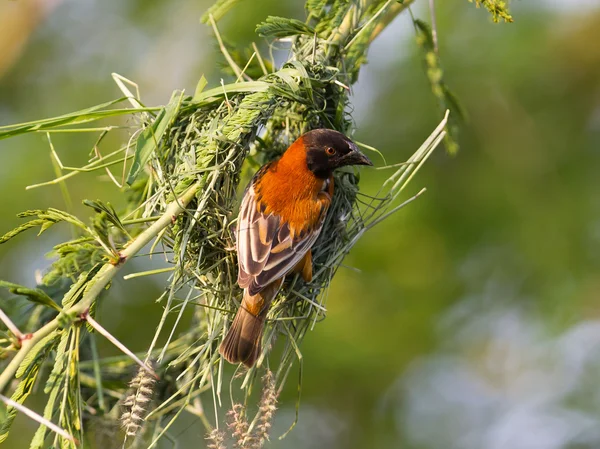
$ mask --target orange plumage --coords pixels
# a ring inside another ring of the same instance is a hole
[[[329,207],[330,197],[323,196],[319,199],[319,194],[322,190],[325,180],[319,178],[307,168],[305,144],[302,137],[289,147],[280,160],[274,162],[268,166],[261,178],[256,184],[256,190],[261,202],[266,205],[266,213],[277,213],[283,221],[289,223],[292,229],[299,231],[305,227],[315,224],[323,207]]]
[[[241,305],[220,349],[222,356],[231,363],[242,362],[251,368],[260,354],[262,332],[269,306],[283,283],[284,278],[290,271],[299,272],[307,283],[312,279],[312,261],[311,248],[321,231],[333,194],[333,169],[348,165],[372,165],[351,140],[335,130],[319,129],[308,132],[296,140],[286,151],[280,159],[265,165],[257,173],[247,188],[241,205],[236,232],[236,244],[239,270],[237,283],[245,290]]]

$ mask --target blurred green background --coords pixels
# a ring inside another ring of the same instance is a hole
[[[460,135],[461,150],[456,158],[439,151],[414,180],[410,190],[429,189],[423,197],[367,234],[344,262],[360,270],[340,269],[327,296],[328,318],[307,335],[302,348],[305,362],[300,422],[283,442],[277,439],[293,422],[297,379],[290,378],[274,423],[271,448],[583,449],[600,447],[600,135],[600,9],[595,1],[512,1],[513,24],[492,24],[488,14],[466,0],[436,1],[440,52],[447,81],[470,116]],[[202,73],[212,86],[219,83],[223,62],[209,28],[198,22],[209,1],[157,0],[21,0],[0,3],[0,125],[23,122],[80,109],[120,96],[109,74],[114,71],[138,82],[145,104],[165,104],[176,87],[192,92]],[[376,41],[352,95],[357,139],[380,149],[389,163],[406,160],[436,125],[440,115],[425,76],[409,16],[401,16]],[[58,186],[25,191],[25,186],[55,177],[44,135],[0,141],[0,233],[17,226],[16,212],[32,208],[66,207]],[[115,282],[102,322],[134,351],[146,348],[162,309],[153,302],[161,290],[161,278]],[[36,239],[23,235],[0,248],[0,279],[31,285],[48,262],[43,255],[66,236],[64,227]],[[254,25],[270,14],[304,18],[302,1],[258,1],[240,3],[220,24],[220,30],[230,43],[264,42],[254,34]],[[110,200],[118,206],[121,193],[106,177],[79,175],[68,182],[75,214],[90,215],[81,205],[82,198]],[[86,160],[92,142],[87,138],[60,137],[53,141],[65,164],[77,166]],[[199,421],[186,416],[172,433],[182,449],[204,447],[204,434]],[[37,425],[19,416],[6,447],[25,449]],[[381,171],[363,170],[362,189],[371,194],[387,174]],[[414,15],[429,20],[426,2],[416,1]],[[112,354],[114,349],[104,344],[102,354]],[[29,404],[41,407],[40,397]]]

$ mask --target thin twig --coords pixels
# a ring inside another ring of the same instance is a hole
[[[260,53],[255,42],[252,42],[252,45],[255,52],[256,53],[259,64],[262,70],[264,75],[268,75],[268,72],[266,66],[262,57],[260,54]]]
[[[208,15],[221,51],[223,55],[234,72],[238,78],[244,77],[248,81],[252,81],[252,78],[245,74],[243,72],[233,59],[226,48],[223,42],[215,22],[212,14]]]
[[[178,268],[174,267],[167,267],[165,268],[157,269],[140,272],[133,273],[123,276],[124,281],[125,280],[134,279],[134,278],[147,276],[165,273],[174,271]]]
[[[17,327],[12,321],[5,313],[1,308],[0,310],[0,319],[18,340],[21,341],[24,339],[24,336]]]
[[[91,333],[90,338],[90,347],[92,354],[92,358],[94,374],[94,379],[96,383],[96,388],[98,400],[98,406],[102,412],[105,410],[104,389],[102,383],[102,377],[100,367],[99,356],[96,343],[95,335]]]
[[[51,150],[51,156],[50,158],[55,171],[55,175],[58,177],[62,176],[62,165],[55,150],[50,133],[45,133]],[[71,196],[65,182],[61,182],[59,186],[68,211],[71,211],[73,207]]]
[[[104,328],[94,319],[87,313],[83,313],[82,319],[88,322],[94,329],[108,340],[115,346],[125,354],[127,355],[141,367],[150,374],[157,379],[159,379],[159,377],[152,368],[139,359],[135,354],[124,345],[109,332]]]
[[[4,401],[8,406],[12,407],[26,415],[35,421],[45,426],[57,434],[68,440],[72,442],[76,445],[79,445],[79,441],[60,427],[28,408],[24,406],[1,394],[0,395],[0,400]]]

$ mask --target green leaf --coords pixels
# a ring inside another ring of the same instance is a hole
[[[30,301],[39,304],[52,308],[60,312],[62,309],[45,292],[40,289],[33,289],[29,288],[16,284],[0,280],[0,286],[8,289],[12,293],[17,295],[24,296]]]
[[[139,112],[156,110],[156,108],[114,109],[110,110],[102,110],[104,109],[127,100],[126,96],[118,99],[75,112],[47,119],[0,127],[0,140],[22,134],[48,130],[69,125],[76,125],[95,121],[103,118],[123,115],[134,114]]]
[[[54,412],[54,405],[61,389],[57,387],[51,390],[45,407],[43,417],[51,422]],[[44,424],[40,424],[32,440],[30,445],[30,449],[44,449],[44,442],[48,429]]]
[[[83,222],[73,215],[63,211],[54,208],[50,208],[44,213],[40,214],[40,218],[46,218],[55,222],[63,221],[74,225],[88,232],[87,226]]]
[[[136,148],[132,165],[127,180],[127,184],[131,186],[153,154],[168,127],[177,115],[183,99],[183,92],[179,91],[174,91],[168,105],[160,111],[158,115],[151,125],[147,126],[137,139]]]
[[[106,252],[98,245],[96,241],[89,237],[84,237],[56,245],[48,255],[49,259],[58,257],[52,264],[52,268],[45,273],[41,283],[47,287],[68,279],[75,282],[79,275],[88,270],[95,264],[106,261]]]
[[[97,213],[104,213],[107,219],[120,230],[127,234],[126,230],[112,205],[109,203],[104,204],[101,200],[91,201],[93,200],[84,200],[83,204],[94,209]]]
[[[31,228],[41,226],[45,226],[46,221],[42,219],[36,219],[23,224],[12,230],[3,235],[0,239],[0,244],[5,243],[14,237],[27,230]]]
[[[44,393],[48,393],[54,389],[59,388],[66,374],[65,369],[67,360],[66,353],[67,345],[71,336],[69,331],[65,337],[61,339],[57,347],[53,368],[49,376],[44,389]]]
[[[279,77],[282,81],[288,85],[290,89],[293,94],[298,95],[300,92],[300,88],[298,84],[290,73],[284,69],[278,71],[274,73],[274,77],[275,76]]]
[[[81,274],[78,279],[77,282],[72,285],[69,290],[65,295],[62,302],[63,307],[67,309],[71,307],[80,300],[88,287],[88,284],[94,277],[99,271],[103,265],[102,263],[98,263],[90,270]]]
[[[269,16],[265,21],[257,25],[256,32],[262,37],[274,37],[279,38],[297,35],[315,35],[315,29],[301,21],[296,19],[285,18],[276,16]]]
[[[32,391],[40,368],[45,359],[53,348],[60,333],[57,331],[53,331],[34,346],[21,363],[16,374],[16,378],[22,378],[11,398],[15,402],[22,404]],[[9,434],[10,428],[16,416],[17,411],[12,407],[7,407],[6,417],[0,426],[0,443],[4,442],[7,438]]]
[[[202,92],[208,83],[206,79],[203,74],[197,84],[194,95],[192,101],[196,101],[196,100],[202,93]]]
[[[53,348],[59,336],[61,335],[62,331],[54,330],[35,344],[23,359],[15,375],[15,378],[27,377],[32,369],[33,369],[45,359],[48,354]]]
[[[21,233],[31,228],[39,226],[40,228],[39,235],[55,224],[62,221],[67,222],[78,227],[88,233],[90,233],[89,228],[80,220],[76,217],[66,212],[54,208],[50,208],[47,210],[30,210],[17,214],[18,218],[32,217],[36,216],[38,217],[10,231],[0,238],[0,244],[4,243]]]
[[[38,231],[38,236],[40,235],[55,224],[55,222],[49,221],[45,221],[41,224],[40,229],[39,233]]]
[[[288,65],[292,67],[285,67],[274,74],[288,71],[294,76],[298,76],[301,82],[309,101],[314,102],[313,89],[313,85],[309,75],[304,65],[299,61],[291,61]]]
[[[264,81],[250,81],[248,82],[243,82],[227,84],[226,85],[210,89],[203,92],[199,95],[194,97],[193,101],[194,105],[203,106],[212,102],[218,100],[226,94],[244,93],[265,92],[271,87],[271,84]]]
[[[314,16],[319,17],[321,16],[324,10],[326,5],[331,1],[329,0],[307,0],[305,4],[305,8],[308,12],[313,14]]]

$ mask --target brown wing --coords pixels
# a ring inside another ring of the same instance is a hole
[[[321,231],[328,206],[328,202],[321,202],[322,207],[317,224],[310,232],[302,232],[292,237],[289,225],[281,222],[280,216],[272,214],[266,214],[258,207],[255,189],[250,185],[244,196],[240,210],[236,235],[239,271],[238,278],[238,284],[243,288],[248,288],[251,295],[256,294],[272,282],[284,276],[293,269],[315,242]]]

